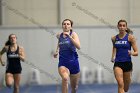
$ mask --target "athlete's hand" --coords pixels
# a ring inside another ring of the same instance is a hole
[[[114,63],[115,61],[115,59],[113,58],[111,58],[111,62]]]
[[[1,62],[1,65],[4,66],[5,66],[5,62]]]
[[[63,32],[64,35],[70,37],[69,33],[67,32]]]
[[[69,35],[69,32],[63,32],[64,35]]]
[[[128,54],[131,55],[132,55],[132,54],[131,50],[128,50]]]
[[[22,50],[20,48],[18,53],[20,57],[21,55],[22,57]]]
[[[22,59],[23,63],[25,60],[25,56],[23,47],[21,47],[20,49],[19,47],[19,51],[18,54],[21,61]]]
[[[57,58],[58,54],[58,52],[55,52],[53,56],[55,57],[53,58]]]

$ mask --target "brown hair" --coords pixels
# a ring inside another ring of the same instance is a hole
[[[10,34],[8,37],[8,39],[5,44],[7,47],[7,45],[11,45],[10,39],[12,35],[13,35],[17,36],[14,34]],[[17,37],[16,36],[16,38],[17,38]]]
[[[129,34],[133,34],[133,31],[131,29],[127,28],[126,32]],[[125,20],[122,19],[118,21],[118,26],[120,22],[125,22],[127,27],[127,23],[126,20]]]

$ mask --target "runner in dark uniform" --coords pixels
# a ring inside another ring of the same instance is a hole
[[[11,87],[13,84],[14,81],[14,89],[13,93],[19,93],[19,86],[20,82],[21,74],[22,69],[20,61],[22,60],[23,62],[25,58],[24,50],[23,47],[19,46],[17,43],[17,38],[15,34],[10,34],[8,40],[5,44],[4,48],[0,51],[0,61],[3,66],[6,64],[2,61],[2,56],[6,51],[7,55],[7,63],[6,70],[5,79],[7,87]]]

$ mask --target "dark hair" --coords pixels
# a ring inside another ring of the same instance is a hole
[[[10,34],[8,37],[8,39],[5,44],[5,46],[10,45],[11,45],[10,39],[12,35],[13,35],[17,36],[14,34]],[[16,38],[17,38],[17,37],[16,36]]]
[[[133,34],[133,31],[131,29],[127,28],[126,32],[129,34]],[[122,19],[118,21],[118,26],[120,22],[125,22],[127,27],[127,23],[126,20],[125,20]]]
[[[131,29],[127,28],[126,32],[129,34],[133,34],[133,31]]]
[[[73,24],[73,21],[69,19],[64,19],[62,23],[63,26],[64,21],[70,21],[71,25],[72,28]],[[72,29],[69,30],[72,31]]]

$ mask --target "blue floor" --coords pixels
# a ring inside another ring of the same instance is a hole
[[[96,84],[92,84],[94,85],[79,85],[79,88],[77,93],[117,93],[117,85],[113,84],[100,84],[102,85]],[[61,93],[61,86],[59,85],[49,85],[37,86],[33,85],[35,86],[22,86],[20,89],[20,93]],[[129,92],[126,93],[140,93],[140,84],[132,84],[130,87]],[[12,89],[4,87],[0,89],[0,93],[12,93],[12,90],[14,89],[10,88]]]

